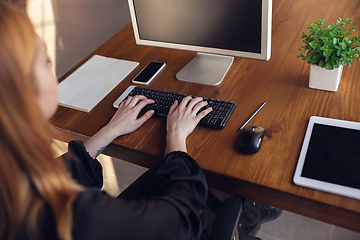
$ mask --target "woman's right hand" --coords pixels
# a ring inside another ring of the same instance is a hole
[[[200,97],[194,98],[194,99],[189,96],[183,99],[180,104],[176,100],[171,107],[167,119],[167,144],[166,148],[165,155],[173,151],[182,151],[187,152],[186,145],[186,139],[190,133],[191,133],[202,118],[212,111],[212,108],[208,108],[199,113],[198,113],[200,109],[207,105],[207,102]]]
[[[152,104],[155,100],[150,100],[143,96],[134,96],[127,99],[120,104],[118,109],[108,124],[101,129],[93,136],[83,143],[86,149],[92,158],[96,158],[104,149],[107,145],[111,143],[116,137],[130,133],[134,131],[140,127],[144,123],[153,115],[154,111],[152,110],[147,111],[144,115],[139,118],[137,118],[142,108],[148,104]]]
[[[119,105],[118,109],[110,121],[105,127],[111,129],[109,132],[112,132],[116,137],[130,133],[136,130],[152,116],[154,112],[153,110],[150,110],[138,119],[139,112],[148,104],[154,103],[154,100],[148,99],[144,96],[137,95],[133,97],[129,97]]]

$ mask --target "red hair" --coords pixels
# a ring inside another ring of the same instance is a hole
[[[18,239],[24,237],[28,239],[36,239],[38,226],[41,216],[40,211],[47,205],[51,208],[54,218],[58,235],[62,239],[71,239],[72,215],[72,203],[81,189],[70,176],[61,160],[55,159],[51,146],[51,139],[56,136],[56,132],[41,111],[36,96],[36,82],[33,76],[34,60],[37,54],[36,43],[36,34],[28,17],[20,10],[5,1],[0,1],[0,144],[0,239]]]

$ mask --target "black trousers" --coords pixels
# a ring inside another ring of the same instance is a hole
[[[153,177],[155,173],[155,170],[148,170],[137,179],[121,193],[118,197],[123,198],[129,200],[138,200],[151,198],[151,193],[150,191]],[[219,210],[221,203],[212,193],[208,192],[207,203],[203,211],[200,215],[202,226],[202,233],[201,240],[205,240],[208,239],[211,233],[212,227],[216,217],[217,211]]]
[[[147,199],[151,196],[150,191],[153,177],[155,173],[155,170],[149,170],[144,173],[129,186],[121,193],[118,197],[124,198],[128,200],[136,200]]]
[[[118,197],[124,198],[130,200],[136,200],[147,199],[151,197],[150,191],[153,177],[155,173],[155,170],[148,170],[143,174],[121,193]],[[221,204],[220,202],[212,193],[208,192],[208,196],[206,205],[203,212],[200,215],[202,226],[202,231],[201,240],[205,240],[209,239],[216,216]],[[259,238],[243,234],[239,234],[239,240],[260,240]]]

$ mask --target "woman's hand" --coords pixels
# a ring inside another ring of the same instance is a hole
[[[183,99],[180,104],[176,100],[171,107],[167,119],[167,144],[166,148],[165,155],[173,151],[182,151],[187,152],[186,145],[186,139],[190,133],[191,133],[202,118],[212,111],[212,108],[208,108],[197,114],[201,108],[207,105],[207,101],[202,101],[203,99],[199,97],[193,99],[189,96]]]
[[[137,118],[142,108],[148,104],[152,104],[154,101],[147,98],[143,96],[133,96],[135,97],[130,97],[125,101],[120,104],[118,109],[108,124],[101,129],[93,136],[84,143],[85,148],[92,158],[96,158],[116,137],[130,133],[136,130],[152,116],[154,112],[153,110],[147,111],[144,115],[139,118]]]
[[[153,110],[146,112],[142,117],[138,118],[137,117],[142,109],[148,104],[154,103],[154,100],[148,99],[144,96],[138,96],[130,97],[125,101],[120,104],[118,109],[110,121],[105,127],[110,129],[116,137],[130,133],[136,130],[152,116],[154,112]]]

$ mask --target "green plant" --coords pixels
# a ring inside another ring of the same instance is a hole
[[[303,30],[302,36],[304,45],[298,50],[301,52],[297,57],[307,61],[308,63],[318,65],[329,70],[337,68],[341,65],[345,66],[346,64],[350,65],[359,58],[360,44],[359,36],[350,38],[351,33],[359,26],[350,26],[351,19],[344,20],[340,18],[335,24],[333,23],[326,28],[324,25],[325,21],[318,19],[316,23],[311,23],[307,29],[309,29],[309,36]]]

